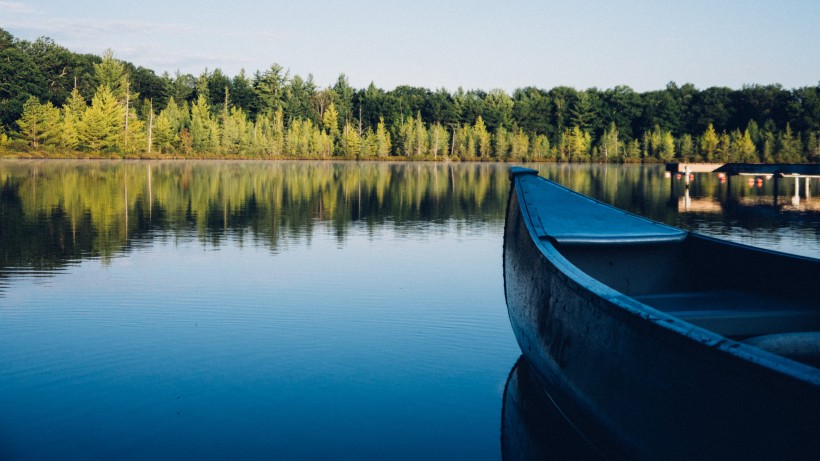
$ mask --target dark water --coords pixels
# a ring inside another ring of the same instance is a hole
[[[4,161],[0,171],[0,459],[499,459],[502,455],[502,404],[508,379],[520,353],[509,326],[503,294],[501,246],[508,185],[506,165],[464,164],[274,162],[48,162]],[[664,177],[662,168],[544,165],[536,167],[565,185],[652,218],[734,240],[814,256],[820,255],[820,218],[809,197],[793,205],[788,183],[779,183],[777,204],[771,181],[760,186],[699,176],[690,188],[687,209],[683,184]]]

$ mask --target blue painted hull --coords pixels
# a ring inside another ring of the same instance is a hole
[[[557,186],[520,169],[513,171],[504,240],[504,270],[505,292],[512,327],[523,353],[564,412],[586,434],[612,456],[640,459],[816,459],[820,451],[820,369],[808,362],[799,362],[745,343],[749,339],[796,330],[811,335],[820,311],[820,261],[764,251],[686,233],[681,239],[602,237],[593,243],[550,236],[550,217],[561,213]],[[749,299],[750,309],[735,305],[731,299]],[[554,205],[538,198],[552,193]]]

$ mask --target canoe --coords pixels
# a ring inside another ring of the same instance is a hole
[[[522,352],[567,418],[602,450],[629,459],[819,459],[820,447],[820,261],[719,240],[655,222],[596,201],[538,176],[536,171],[513,167],[504,236],[504,287],[510,322]]]

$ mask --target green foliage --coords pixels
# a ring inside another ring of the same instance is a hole
[[[208,104],[204,95],[200,94],[197,99],[196,103],[191,108],[191,115],[190,132],[192,139],[192,147],[196,150],[202,152],[209,152],[213,150],[218,140],[218,128],[215,121],[211,117],[210,107]]]
[[[820,160],[820,85],[787,90],[778,85],[750,85],[737,90],[716,87],[699,90],[689,83],[679,86],[672,81],[662,90],[639,93],[624,85],[605,90],[558,87],[547,90],[530,87],[515,90],[510,97],[504,90],[434,90],[403,85],[387,92],[371,83],[366,89],[356,90],[342,73],[331,86],[320,89],[309,74],[306,80],[276,64],[249,79],[243,71],[231,78],[218,69],[200,74],[155,75],[153,71],[115,59],[110,49],[101,57],[72,53],[44,37],[33,42],[21,41],[0,28],[0,122],[17,145],[41,148],[138,154],[147,147],[150,122],[152,148],[170,155],[199,156],[326,157],[337,155],[354,158],[388,157],[521,160],[530,159],[586,161],[666,161],[671,160],[799,162]],[[93,96],[90,107],[81,94]]]
[[[59,137],[60,127],[60,116],[59,109],[55,108],[51,103],[41,104],[36,97],[30,96],[23,106],[23,113],[21,117],[17,122],[20,129],[20,135],[27,143],[31,148],[36,149],[43,146],[56,144]]]
[[[125,109],[118,102],[109,88],[104,85],[100,85],[92,100],[91,106],[87,108],[83,114],[79,127],[79,137],[81,144],[92,150],[108,151],[116,149],[120,142],[120,138],[124,131]]]
[[[473,135],[477,144],[478,151],[477,152],[478,157],[485,158],[490,157],[491,141],[490,134],[487,129],[481,116],[478,116],[473,129]]]
[[[104,86],[118,98],[124,97],[125,91],[126,70],[124,64],[113,57],[113,52],[108,48],[103,55],[102,62],[94,65],[95,75],[98,86]]]
[[[330,102],[326,109],[324,111],[322,118],[322,126],[329,134],[335,138],[339,136],[338,113],[334,103]]]
[[[619,132],[615,122],[611,122],[610,126],[604,133],[599,144],[599,148],[605,160],[616,159],[621,155],[623,142],[620,139]]]
[[[716,155],[719,143],[719,139],[713,125],[709,123],[705,131],[701,137],[700,146],[702,155],[706,162],[716,162]]]

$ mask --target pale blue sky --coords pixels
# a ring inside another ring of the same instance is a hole
[[[651,1],[629,0],[575,2],[544,0],[471,1],[379,0],[264,2],[245,0],[131,0],[127,2],[79,0],[0,0],[0,25],[19,38],[31,40],[43,35],[74,51],[100,54],[109,47],[116,57],[160,72],[178,70],[196,75],[218,67],[231,76],[244,68],[249,75],[276,63],[305,78],[310,72],[319,86],[331,85],[340,73],[345,73],[354,87],[363,88],[373,81],[377,86],[389,90],[404,84],[429,88],[503,90],[532,86],[547,89],[563,84],[579,89],[628,85],[640,92],[664,88],[669,81],[694,84],[698,87],[780,83],[787,88],[816,85],[820,82],[820,0],[725,0]]]

